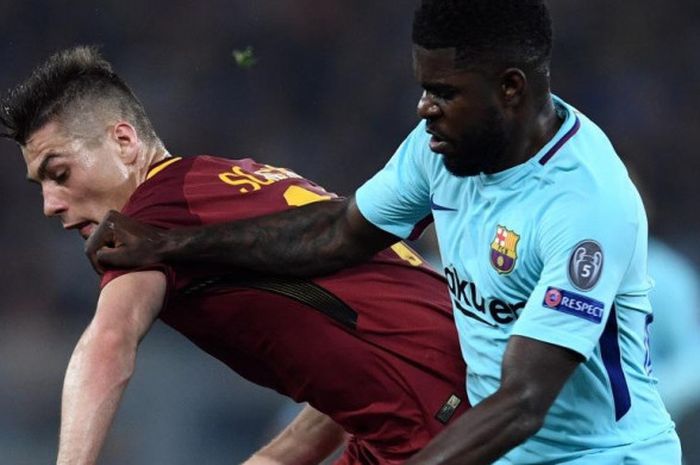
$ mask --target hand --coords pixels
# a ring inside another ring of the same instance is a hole
[[[163,261],[162,251],[166,242],[165,231],[136,221],[116,211],[112,210],[107,213],[99,225],[86,242],[85,251],[93,267],[98,273],[103,274],[106,269],[114,268],[129,269],[155,264]]]

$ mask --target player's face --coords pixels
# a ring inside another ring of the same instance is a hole
[[[427,132],[431,134],[430,149],[434,152],[442,155],[445,167],[453,174],[459,176],[472,176],[483,172],[488,173],[495,171],[504,158],[508,139],[507,125],[500,107],[498,83],[479,72],[462,69],[455,66],[455,48],[430,50],[414,45],[414,65],[416,77],[424,90],[417,107],[418,116],[427,121]]]
[[[40,184],[42,190],[44,211],[45,216],[59,216],[65,229],[77,229],[83,238],[87,238],[104,215],[111,209],[120,210],[128,199],[134,188],[130,180],[131,169],[129,163],[125,163],[123,153],[117,140],[105,134],[88,140],[68,135],[56,121],[48,123],[33,133],[22,150],[28,172],[27,178],[31,181]]]

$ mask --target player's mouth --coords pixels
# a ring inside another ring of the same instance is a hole
[[[71,229],[77,229],[79,233],[83,238],[83,239],[87,239],[96,227],[96,223],[89,221],[85,221],[83,222],[77,223],[70,225],[64,226],[64,229],[68,230]]]
[[[430,150],[436,153],[442,154],[446,154],[449,150],[450,143],[440,134],[434,130],[429,128],[425,131],[432,136],[429,142],[429,146]]]

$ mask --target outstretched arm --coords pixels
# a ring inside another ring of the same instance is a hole
[[[147,332],[161,308],[166,288],[165,276],[159,271],[145,271],[120,276],[105,286],[101,293],[94,318],[79,340],[68,365],[63,389],[58,465],[90,465],[96,462],[124,390],[133,372],[138,343]]]
[[[485,400],[469,410],[429,443],[425,448],[411,458],[405,465],[488,465],[536,433],[541,427],[547,412],[565,383],[582,360],[580,355],[568,349],[520,336],[512,336],[508,344],[502,365],[502,382],[500,388]]]
[[[285,274],[304,276],[327,273],[364,260],[397,241],[396,237],[374,226],[362,216],[353,198],[323,201],[268,216],[195,228],[163,230],[143,225],[114,212],[108,214],[86,244],[86,253],[97,270],[114,267],[130,268],[165,262],[196,262],[215,263],[278,274],[282,268]]]
[[[287,427],[267,445],[250,457],[243,465],[316,465],[320,463],[345,442],[348,435],[342,428],[326,415],[307,405]]]

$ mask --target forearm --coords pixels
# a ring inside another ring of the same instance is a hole
[[[351,199],[319,202],[278,214],[229,223],[210,225],[203,228],[174,230],[169,232],[163,251],[163,260],[173,262],[203,262],[224,264],[269,273],[282,273],[290,275],[305,276],[327,273],[367,259],[392,242],[388,234],[368,234],[352,225],[352,218],[348,218]]]
[[[59,448],[57,465],[90,465],[96,463],[107,433],[113,419],[124,390],[133,371],[135,355],[135,343],[132,350],[123,350],[125,342],[120,336],[112,335],[98,337],[88,329],[81,339],[72,356],[66,373],[63,391]]]
[[[405,465],[489,465],[528,438],[539,430],[544,414],[534,410],[527,397],[500,390],[469,410],[429,443],[426,447],[410,459]]]
[[[347,437],[347,433],[330,418],[307,405],[294,420],[276,437],[267,445],[255,453],[244,465],[315,465],[321,462],[342,444]]]
[[[407,462],[406,465],[488,465],[535,434],[542,426],[546,415],[566,381],[583,359],[580,354],[565,348],[522,336],[512,336],[508,343],[503,359],[500,389],[468,411]]]

